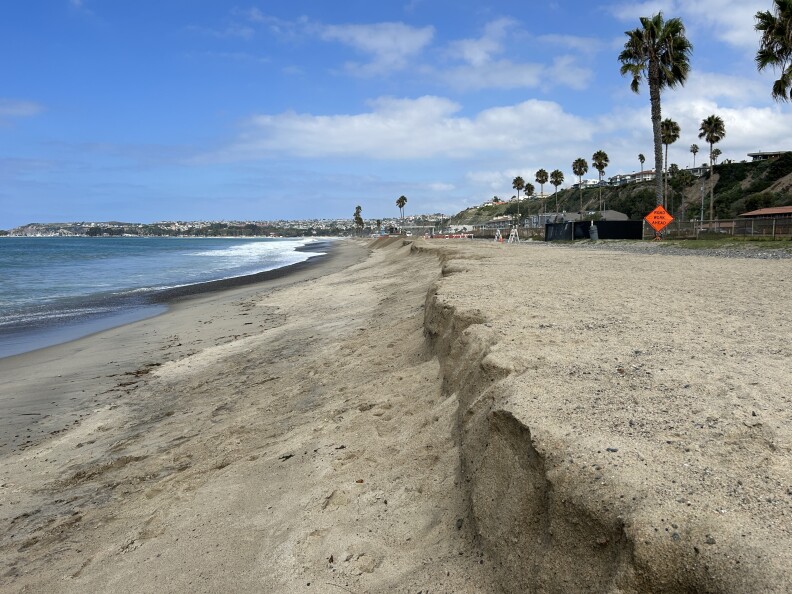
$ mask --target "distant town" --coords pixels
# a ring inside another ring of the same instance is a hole
[[[262,237],[338,236],[353,235],[358,229],[350,216],[350,218],[258,221],[166,221],[151,223],[101,222],[33,223],[5,231],[0,231],[0,235],[16,237],[108,237],[112,236],[141,237],[173,236],[178,237]],[[447,223],[449,217],[439,213],[433,214],[377,219],[365,219],[365,227],[383,232],[405,228],[435,227]]]

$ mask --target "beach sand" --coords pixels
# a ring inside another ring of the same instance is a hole
[[[0,477],[0,590],[12,592],[519,592],[792,591],[792,392],[788,308],[791,260],[763,260],[628,252],[545,245],[395,239],[344,243],[333,258],[290,277],[183,300],[164,315],[41,351],[0,360],[0,403],[17,424],[7,424]]]

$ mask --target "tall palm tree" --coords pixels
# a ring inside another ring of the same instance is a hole
[[[760,11],[755,14],[755,30],[762,33],[760,45],[755,58],[757,67],[760,72],[769,67],[780,70],[780,78],[773,83],[771,95],[776,101],[792,101],[792,2],[788,0],[774,0],[773,12],[767,11]]]
[[[404,208],[407,202],[407,198],[403,195],[396,200],[396,204],[400,211],[400,215],[402,222],[402,229],[404,226]]]
[[[539,169],[536,173],[535,178],[536,183],[540,184],[540,191],[542,195],[542,207],[543,213],[545,210],[545,199],[543,189],[543,185],[548,182],[549,177],[547,171],[543,169]]]
[[[680,127],[677,123],[669,118],[665,118],[661,123],[661,139],[662,143],[665,147],[665,172],[664,176],[665,180],[664,187],[663,206],[667,208],[668,186],[668,146],[678,140],[681,132]]]
[[[690,151],[693,155],[693,168],[695,168],[695,163],[696,155],[699,151],[699,148],[697,144],[692,144],[690,147]]]
[[[523,194],[526,201],[529,197],[533,195],[535,191],[535,187],[532,183],[528,182],[525,182],[524,190]]]
[[[710,220],[714,220],[714,183],[712,182],[714,161],[713,160],[713,145],[722,140],[725,136],[725,126],[723,120],[718,116],[713,114],[704,119],[701,124],[698,137],[707,141],[710,145],[710,197],[709,210]]]
[[[556,169],[550,173],[549,179],[551,184],[555,186],[555,201],[556,209],[555,208],[556,215],[559,211],[559,208],[557,192],[558,186],[564,183],[564,175],[560,170]]]
[[[603,210],[602,199],[602,189],[601,187],[602,177],[606,168],[609,164],[609,156],[602,150],[597,150],[592,157],[592,166],[598,171],[600,184],[599,191],[599,209]]]
[[[520,192],[525,186],[524,179],[520,176],[516,176],[513,181],[513,187],[517,192],[517,224],[519,227],[520,219],[520,200],[519,196]]]
[[[358,232],[361,233],[364,227],[364,221],[361,216],[362,208],[359,204],[355,209],[354,213],[353,218],[356,228],[358,228]]]
[[[638,94],[641,79],[646,78],[648,83],[651,107],[655,160],[656,184],[656,198],[659,205],[662,201],[663,191],[662,179],[658,173],[662,170],[661,115],[660,95],[662,90],[685,84],[690,68],[690,55],[692,51],[692,45],[685,35],[685,27],[680,18],[664,19],[661,12],[651,17],[640,17],[641,27],[626,33],[627,37],[623,50],[619,56],[621,74],[632,76],[631,89]]]
[[[638,157],[640,164],[640,169],[639,173],[642,173],[643,171],[643,167],[646,159],[644,155],[643,154],[639,154]]]
[[[712,152],[712,155],[714,163],[717,164],[718,158],[721,156],[722,152],[719,148],[714,148]]]
[[[572,165],[573,173],[578,177],[579,183],[578,181],[580,196],[580,212],[583,213],[583,196],[582,177],[588,170],[588,164],[585,159],[581,158],[576,158]]]

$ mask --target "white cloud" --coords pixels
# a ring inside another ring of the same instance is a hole
[[[634,22],[637,28],[639,17],[650,16],[662,11],[665,18],[681,17],[688,28],[711,30],[716,38],[738,47],[756,47],[758,38],[754,30],[754,16],[757,11],[769,9],[770,2],[766,0],[698,0],[694,2],[678,0],[652,0],[645,2],[625,2],[609,5],[608,10],[617,18],[624,21]]]
[[[463,39],[450,43],[447,53],[453,59],[459,59],[475,67],[486,65],[493,60],[496,55],[500,54],[504,51],[503,44],[510,30],[516,26],[516,21],[506,18],[502,18],[491,22],[485,25],[483,36],[476,38]]]
[[[508,60],[501,60],[477,65],[465,65],[441,71],[439,75],[443,81],[459,90],[506,89],[539,87],[543,81],[551,82],[550,74],[547,69],[540,64],[522,63],[515,63]]]
[[[623,21],[637,21],[641,17],[654,15],[659,12],[663,12],[666,18],[673,16],[676,11],[676,2],[673,0],[649,0],[642,2],[624,2],[612,4],[607,7],[608,11],[615,17]]]
[[[448,183],[439,182],[435,182],[428,185],[429,189],[435,192],[449,192],[455,190],[456,186],[452,184]]]
[[[229,161],[257,159],[288,155],[305,158],[348,157],[403,160],[433,158],[465,159],[494,153],[517,152],[530,149],[542,153],[557,149],[559,144],[588,141],[594,131],[594,125],[567,113],[556,103],[531,100],[516,105],[486,109],[469,118],[455,115],[461,110],[460,105],[443,97],[425,96],[415,99],[381,98],[371,102],[371,110],[365,113],[322,116],[289,112],[276,115],[261,115],[250,119],[243,134],[230,147],[203,159]],[[549,123],[556,134],[543,135],[540,130]]]
[[[582,90],[587,88],[594,75],[593,71],[577,64],[577,57],[566,55],[556,57],[551,67],[544,70],[543,74],[544,82],[549,83],[560,84],[576,90]]]
[[[705,97],[712,100],[716,99],[735,104],[745,104],[766,99],[769,95],[769,90],[756,83],[759,79],[755,73],[753,79],[747,76],[735,76],[731,75],[698,71],[693,70],[690,75],[685,85],[665,94],[669,100],[681,103],[694,100],[700,97]]]
[[[22,101],[6,99],[0,99],[0,118],[27,117],[33,116],[43,111],[42,106],[36,103],[28,101]]]
[[[509,178],[508,174],[503,171],[471,171],[464,176],[468,182],[476,186],[485,188],[493,192],[501,191],[502,189],[507,187],[509,182],[513,177]]]
[[[555,57],[551,66],[533,62],[518,62],[497,57],[505,51],[505,43],[513,37],[525,41],[526,34],[516,29],[518,22],[508,18],[501,18],[487,24],[481,37],[457,40],[449,44],[446,55],[450,60],[463,62],[463,64],[443,69],[436,73],[438,77],[456,89],[464,90],[534,88],[561,85],[577,89],[585,88],[592,77],[591,70],[577,65],[575,57],[567,55]],[[586,39],[569,36],[542,36],[537,40],[546,44],[561,44],[570,50],[579,48],[586,52],[591,52],[601,47]]]
[[[408,59],[420,53],[431,41],[434,35],[434,27],[415,28],[401,23],[377,23],[365,25],[323,25],[319,27],[319,37],[326,41],[336,41],[349,46],[371,57],[371,61],[365,64],[349,63],[346,68],[353,73],[365,75],[384,74],[405,68],[408,63]]]

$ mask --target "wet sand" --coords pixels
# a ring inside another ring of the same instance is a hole
[[[167,312],[167,316],[145,316],[138,321],[136,311],[130,314],[133,323],[114,325],[113,320],[123,321],[127,316],[123,313],[110,319],[111,329],[105,319],[86,325],[98,330],[74,340],[0,359],[0,456],[22,445],[29,445],[54,431],[73,423],[93,403],[100,402],[95,393],[113,388],[113,378],[128,376],[143,366],[185,356],[201,346],[249,329],[217,324],[206,327],[192,318],[197,312],[222,307],[226,300],[261,294],[343,269],[364,255],[364,248],[340,242],[329,242],[321,248],[328,253],[297,264],[258,274],[175,288],[153,294],[151,307],[161,314]],[[69,328],[56,331],[53,339],[72,335]],[[190,337],[182,341],[178,337],[186,332]],[[77,328],[76,332],[85,333],[85,328]],[[230,292],[235,289],[242,291],[237,295]]]

